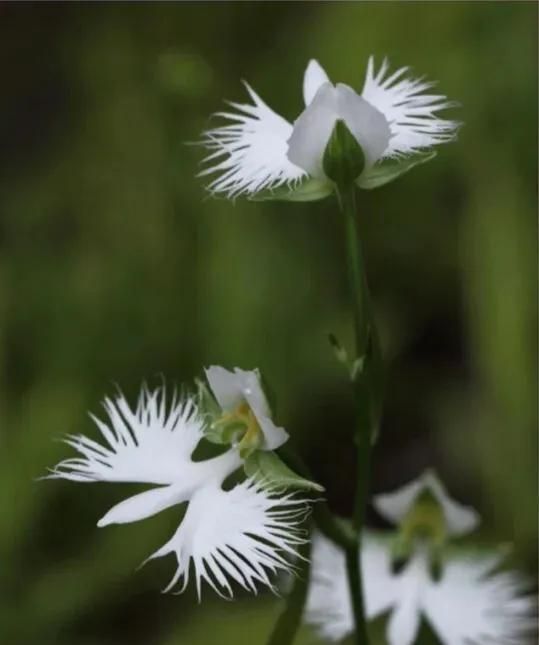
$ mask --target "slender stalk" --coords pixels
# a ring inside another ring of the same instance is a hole
[[[360,553],[370,473],[371,445],[377,429],[378,417],[377,403],[379,392],[376,366],[379,362],[379,347],[372,319],[369,295],[359,233],[356,208],[355,187],[352,185],[338,192],[338,198],[344,220],[348,270],[350,283],[355,335],[355,360],[352,370],[352,379],[356,409],[357,422],[355,437],[357,456],[357,475],[353,519],[355,542],[345,548],[348,579],[356,627],[356,641],[358,645],[368,645],[368,638],[363,587],[363,579]]]
[[[309,585],[311,538],[311,521],[309,525],[308,535],[304,544],[302,544],[299,550],[299,554],[301,558],[298,572],[294,582],[292,590],[288,595],[286,604],[276,623],[268,641],[266,645],[291,645],[295,638],[297,631],[300,626]]]

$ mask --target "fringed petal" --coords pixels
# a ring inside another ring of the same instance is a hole
[[[499,563],[500,557],[487,555],[463,557],[450,560],[444,570],[443,577],[439,584],[430,583],[429,587],[424,591],[422,603],[424,613],[444,645],[465,645],[472,643],[479,645],[520,645],[536,642],[537,632],[537,598],[529,594],[529,586],[521,575],[513,571],[504,571],[492,574],[492,569]]]
[[[305,541],[300,526],[308,508],[306,501],[293,495],[280,495],[264,488],[253,480],[248,480],[227,491],[217,486],[208,485],[197,490],[190,501],[183,521],[170,541],[152,555],[150,559],[175,553],[179,567],[164,592],[177,588],[178,594],[185,589],[191,577],[194,576],[198,597],[202,596],[202,582],[207,583],[218,594],[225,597],[233,597],[232,582],[236,583],[250,592],[257,593],[257,585],[263,585],[274,589],[272,579],[276,572],[294,570],[289,558],[296,556],[296,547]]]
[[[102,435],[104,443],[99,443],[82,435],[68,436],[64,441],[77,451],[81,456],[64,460],[51,470],[50,478],[62,478],[80,482],[103,481],[169,484],[192,480],[191,471],[196,465],[189,458],[202,437],[203,422],[192,399],[178,400],[175,395],[167,405],[165,389],[161,387],[151,391],[144,387],[141,392],[136,409],[132,410],[121,393],[112,399],[106,398],[103,404],[108,417],[107,423],[91,415]]]
[[[344,551],[322,535],[317,533],[313,538],[311,578],[306,607],[305,620],[316,628],[322,638],[333,642],[340,641],[354,631],[354,624],[349,587],[347,577]],[[386,542],[367,532],[363,534],[361,555],[364,589],[364,596],[367,616],[370,620],[383,613],[393,605],[397,596],[397,587],[390,569],[390,561]]]
[[[282,117],[269,108],[247,83],[245,84],[253,104],[230,103],[237,112],[222,112],[215,115],[232,123],[205,132],[201,143],[211,152],[205,161],[209,166],[199,174],[203,176],[213,174],[218,175],[207,185],[211,193],[223,193],[230,198],[243,194],[251,195],[262,190],[296,182],[305,175],[304,171],[290,162],[287,156],[287,141],[292,131],[292,126]]]
[[[438,117],[435,113],[458,104],[448,100],[444,95],[426,94],[435,84],[421,79],[412,79],[404,76],[409,71],[406,66],[387,76],[389,66],[386,59],[375,74],[373,57],[369,58],[366,77],[362,93],[363,98],[376,108],[384,115],[390,126],[392,136],[384,153],[384,158],[393,158],[422,151],[436,145],[454,140],[459,123]]]

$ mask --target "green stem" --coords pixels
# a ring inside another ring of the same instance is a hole
[[[369,293],[367,284],[357,218],[355,192],[355,187],[352,185],[338,191],[337,195],[344,219],[348,269],[354,318],[355,340],[355,361],[352,371],[352,380],[355,399],[357,423],[355,435],[357,455],[357,475],[353,519],[355,542],[346,548],[347,572],[356,627],[356,641],[358,645],[368,645],[368,638],[363,589],[363,579],[360,553],[370,473],[371,445],[377,429],[378,419],[377,403],[379,396],[378,380],[376,376],[376,365],[379,354],[378,341],[372,319]]]
[[[266,645],[291,645],[295,638],[297,631],[300,626],[309,585],[310,563],[311,537],[310,522],[309,529],[307,538],[304,544],[299,548],[300,562],[299,570],[294,581],[293,587],[287,598],[286,604],[276,623],[268,641]]]

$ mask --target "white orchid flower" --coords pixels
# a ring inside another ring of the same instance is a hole
[[[232,198],[241,194],[252,195],[266,189],[274,189],[283,185],[293,186],[306,177],[314,179],[321,195],[331,192],[332,184],[325,175],[322,162],[325,149],[336,122],[342,120],[359,144],[364,154],[364,168],[357,182],[360,187],[372,187],[371,169],[384,160],[398,159],[429,150],[436,145],[452,141],[459,123],[438,117],[436,112],[455,105],[444,96],[427,93],[434,83],[406,77],[407,66],[388,75],[388,64],[386,59],[376,73],[372,56],[368,62],[366,77],[361,95],[344,83],[332,84],[327,74],[316,60],[310,60],[304,75],[303,92],[305,108],[293,125],[266,105],[249,85],[245,84],[252,102],[248,104],[230,103],[236,111],[216,114],[232,123],[205,131],[202,143],[211,151],[206,160],[210,165],[200,174],[217,174],[208,187],[212,193],[223,193]]]
[[[78,482],[135,482],[153,485],[150,489],[129,498],[113,507],[98,522],[98,527],[137,521],[151,516],[169,507],[188,502],[186,513],[178,529],[169,541],[148,559],[175,553],[178,565],[176,572],[165,592],[179,585],[182,592],[189,583],[191,564],[199,597],[203,580],[222,596],[233,596],[232,580],[253,593],[257,590],[257,583],[273,588],[270,576],[279,570],[290,571],[292,567],[286,557],[295,554],[295,547],[303,542],[299,526],[306,510],[302,500],[291,494],[279,494],[256,479],[248,478],[227,491],[222,488],[224,480],[244,463],[235,447],[216,457],[196,462],[191,456],[204,434],[204,420],[193,400],[189,398],[178,400],[175,396],[167,406],[165,388],[152,391],[142,388],[136,409],[132,410],[123,395],[105,399],[104,406],[108,419],[107,423],[92,416],[102,436],[101,443],[82,435],[70,436],[65,440],[80,456],[64,460],[51,470],[50,478],[61,478]]]
[[[206,377],[211,390],[223,412],[230,417],[238,417],[245,420],[247,428],[247,433],[259,434],[260,449],[267,450],[274,450],[286,442],[289,436],[284,429],[275,425],[271,418],[271,412],[260,381],[260,374],[258,370],[246,371],[236,367],[232,372],[220,366],[212,366],[205,370]]]
[[[391,542],[369,533],[365,533],[361,555],[366,612],[369,620],[389,612],[386,634],[388,645],[412,645],[418,636],[422,619],[427,621],[443,645],[524,645],[535,629],[536,599],[526,594],[526,585],[522,577],[514,572],[495,572],[504,557],[498,553],[467,553],[449,555],[441,579],[436,582],[430,574],[428,555],[421,550],[417,551],[405,569],[398,574],[393,573],[391,562]],[[311,581],[305,615],[306,622],[316,626],[323,638],[336,643],[354,631],[354,621],[346,572],[345,556],[342,550],[324,537],[316,535],[313,546]]]
[[[432,470],[427,470],[416,480],[391,493],[380,494],[373,497],[373,504],[377,511],[386,519],[394,524],[398,524],[409,514],[417,500],[425,493],[430,494],[439,506],[443,514],[445,533],[449,536],[461,536],[473,531],[478,525],[480,521],[479,515],[473,508],[462,505],[450,498],[443,484]]]

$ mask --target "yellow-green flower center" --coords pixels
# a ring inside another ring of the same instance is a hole
[[[214,429],[219,429],[222,434],[222,438],[225,443],[237,444],[241,457],[245,458],[261,446],[263,442],[264,436],[261,428],[254,413],[249,405],[246,401],[243,401],[233,409],[225,413],[212,424]]]

